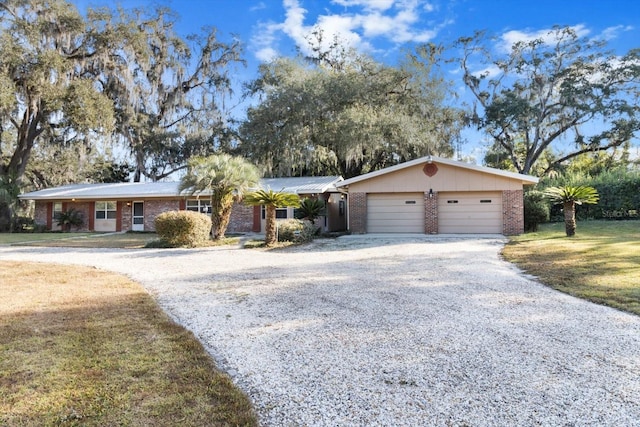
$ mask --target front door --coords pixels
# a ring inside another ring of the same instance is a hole
[[[132,228],[132,231],[144,231],[144,202],[133,202]]]

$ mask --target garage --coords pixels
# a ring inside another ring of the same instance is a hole
[[[424,218],[425,214],[424,205],[424,193],[382,193],[380,194],[367,194],[367,230],[371,233],[424,233]]]
[[[437,234],[493,234],[516,235],[524,232],[524,187],[538,182],[538,178],[516,173],[434,156],[426,156],[341,181],[337,186],[348,193],[348,229],[353,233],[420,233],[432,235]]]
[[[443,192],[438,195],[438,233],[467,234],[498,234],[503,232],[503,225],[502,194],[498,192]]]

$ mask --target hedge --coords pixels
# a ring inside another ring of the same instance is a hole
[[[155,220],[155,229],[162,242],[171,247],[193,247],[202,245],[208,241],[210,237],[211,227],[211,218],[205,214],[191,211],[169,211],[158,215]]]

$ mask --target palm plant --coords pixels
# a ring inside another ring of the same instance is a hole
[[[297,219],[305,219],[313,223],[318,217],[324,214],[325,205],[322,200],[309,198],[304,198],[300,203],[298,210]]]
[[[258,185],[259,181],[259,173],[256,167],[241,157],[236,157],[226,154],[219,154],[206,157],[194,157],[188,161],[187,173],[182,178],[178,189],[190,195],[199,194],[206,194],[210,195],[212,228],[211,235],[214,240],[223,240],[228,224],[234,202],[241,200],[244,193]]]
[[[77,228],[83,225],[84,221],[81,212],[73,208],[71,208],[68,210],[60,213],[57,220],[57,225],[62,227],[64,231],[70,232],[72,226],[75,226]]]
[[[562,204],[564,212],[566,235],[570,237],[575,235],[576,226],[575,211],[575,205],[588,204],[597,204],[599,197],[596,189],[588,186],[564,186],[560,187],[550,187],[545,190],[546,197],[550,199],[553,204]]]
[[[298,195],[291,193],[274,192],[273,190],[260,190],[255,192],[247,194],[243,203],[254,206],[265,206],[266,212],[265,239],[265,244],[269,246],[273,245],[277,240],[276,208],[289,207],[298,207],[301,203]]]

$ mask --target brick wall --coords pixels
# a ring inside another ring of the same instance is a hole
[[[524,233],[524,209],[523,190],[505,190],[503,193],[503,235],[516,235]]]
[[[367,215],[367,197],[366,193],[350,193],[348,198],[349,206],[349,219],[350,223],[349,226],[351,232],[357,234],[366,233]]]
[[[254,207],[245,205],[241,203],[234,203],[231,214],[229,224],[227,230],[228,232],[237,233],[251,232],[253,230],[254,220]]]
[[[132,222],[133,202],[118,202],[121,215],[121,227],[120,231],[130,231],[132,228]],[[144,209],[146,210],[148,202],[144,202]],[[145,232],[146,230],[146,226],[145,224]],[[129,204],[129,206],[126,205]],[[146,211],[145,214],[146,217]]]
[[[74,226],[71,227],[71,231],[83,231],[81,232],[92,231],[89,227],[90,223],[90,219],[93,215],[92,206],[92,202],[72,202],[70,203],[63,204],[63,210],[75,209],[75,210],[80,212],[83,222],[81,226],[77,228]]]
[[[34,211],[34,220],[36,224],[42,226],[46,227],[48,222],[48,206],[51,202],[41,201],[36,201]]]
[[[144,204],[144,231],[155,231],[155,223],[154,223],[156,216],[164,212],[173,211],[178,211],[180,207],[180,201],[176,199],[172,200],[147,200]],[[124,207],[123,212],[128,210],[130,216],[132,207]],[[131,229],[131,220],[129,218],[127,226]],[[125,222],[123,217],[123,230],[125,226]]]
[[[429,198],[429,193],[425,191],[424,196],[425,218],[425,234],[438,234],[438,205],[437,192],[434,192],[432,198]]]

